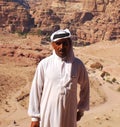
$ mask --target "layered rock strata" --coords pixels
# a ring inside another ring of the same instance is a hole
[[[21,5],[19,3],[15,2],[3,1],[1,0],[0,3],[0,29],[7,32],[12,32],[12,33],[16,32],[20,32],[20,33],[24,32],[28,32],[30,29],[30,28],[34,26],[34,20],[29,13],[29,11]]]

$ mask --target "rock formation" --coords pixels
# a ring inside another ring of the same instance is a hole
[[[80,40],[85,41],[85,40],[89,42],[94,43],[98,41],[105,40],[111,40],[120,39],[120,18],[119,20],[120,15],[119,11],[120,3],[117,1],[109,1],[109,2],[105,8],[105,9],[101,11],[103,12],[100,12],[96,11],[98,12],[93,11],[92,13],[94,16],[91,21],[88,21],[82,24],[81,23],[82,27],[77,29],[78,40]]]
[[[29,5],[27,0],[9,0],[11,1],[20,3],[22,5],[27,9],[29,9]]]
[[[42,31],[46,30],[45,31],[48,36],[53,31],[53,26],[58,26],[62,28],[68,28],[72,31],[74,43],[80,44],[83,43],[84,45],[90,43],[94,43],[103,40],[110,40],[119,39],[120,37],[120,30],[119,25],[120,27],[119,18],[120,14],[119,12],[120,2],[116,0],[53,0],[55,1],[49,0],[48,4],[47,1],[48,0],[44,0],[44,2],[41,0],[41,1],[34,3],[35,5],[32,3],[31,8],[31,13],[33,16],[35,20],[35,24],[37,28],[41,29]],[[49,32],[46,31],[47,28]],[[33,6],[35,7],[33,10]]]
[[[39,33],[41,37],[45,40],[49,41],[48,39],[52,32],[60,28],[69,28],[72,33],[73,37],[73,40],[74,44],[81,45],[88,45],[88,44],[97,42],[103,40],[113,40],[120,39],[120,14],[119,10],[120,6],[120,1],[114,0],[53,0],[43,0],[37,0],[35,1],[31,0],[27,1],[23,0],[4,0],[6,1],[1,0],[0,3],[0,19],[1,17],[0,28],[2,29],[6,28],[5,29],[10,32],[26,32],[30,30],[31,29],[31,33],[36,32],[33,33]],[[29,2],[30,10],[26,9],[23,5],[27,5],[28,1]],[[9,1],[18,1],[16,2],[7,2]],[[34,25],[34,29],[30,28]],[[20,5],[19,3],[23,4],[22,5]]]
[[[29,31],[32,26],[33,28],[34,23],[34,19],[32,19],[31,14],[30,16],[29,11],[17,2],[12,2],[9,0],[4,0],[6,1],[1,0],[0,3],[0,29],[2,30],[6,30],[6,32],[13,32],[11,33],[17,32],[21,33],[23,32],[27,32]]]

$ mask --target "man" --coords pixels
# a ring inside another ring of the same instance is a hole
[[[84,65],[83,64],[79,59],[75,57],[73,51],[70,31],[68,29],[62,30],[62,29],[55,32],[51,35],[51,44],[54,50],[52,55],[42,60],[38,65],[33,81],[30,94],[29,107],[28,112],[29,114],[32,118],[31,127],[76,127],[76,121],[80,120],[84,113],[84,111],[89,109],[89,84],[88,75]],[[81,88],[79,97],[81,97],[77,105],[77,83],[79,83],[80,88]]]

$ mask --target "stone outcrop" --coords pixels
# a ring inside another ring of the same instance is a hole
[[[27,0],[11,0],[9,1],[17,2],[23,6],[27,9],[29,9],[30,8]]]
[[[5,30],[6,32],[10,32],[15,33],[13,32],[18,32],[22,33],[23,32],[27,32],[29,31],[32,26],[33,28],[34,22],[34,20],[29,13],[29,11],[17,2],[2,1],[2,0],[0,2],[0,28],[1,30]]]
[[[2,29],[6,28],[5,29],[10,32],[14,32],[18,31],[25,32],[31,30],[30,32],[35,31],[34,33],[39,33],[39,34],[43,39],[44,42],[45,40],[49,41],[48,39],[52,32],[60,28],[69,28],[72,33],[73,37],[73,40],[74,44],[81,45],[87,45],[91,43],[95,43],[102,40],[113,40],[120,39],[120,14],[119,10],[120,6],[120,2],[116,0],[53,0],[43,0],[45,1],[40,0],[32,1],[34,0],[29,0],[29,4],[30,8],[29,11],[25,8],[22,6],[25,0],[14,0],[18,2],[6,2],[2,0],[0,2],[0,19],[1,17],[0,28]],[[34,26],[34,29],[31,29],[32,26]],[[19,4],[21,1],[22,5]],[[11,0],[7,0],[5,1],[9,1]]]
[[[29,66],[34,65],[39,63],[39,61],[49,55],[51,51],[47,48],[42,47],[42,46],[32,44],[34,45],[32,45],[29,43],[26,44],[28,45],[24,45],[20,44],[23,46],[21,46],[18,44],[6,44],[0,45],[0,56],[2,59],[2,61],[6,60],[11,61],[15,61],[15,63],[19,65],[20,62],[23,66]]]
[[[103,40],[110,40],[119,39],[120,37],[120,20],[119,18],[120,14],[119,12],[120,2],[116,0],[67,0],[56,0],[52,1],[50,0],[47,4],[47,0],[43,1],[36,2],[34,6],[35,7],[33,10],[33,4],[32,2],[31,9],[31,13],[35,19],[35,21],[36,27],[44,31],[45,29],[46,34],[49,35],[53,31],[53,26],[58,26],[62,28],[68,28],[72,31],[74,43],[86,43],[84,44],[93,43]],[[46,31],[48,30],[49,32]]]
[[[97,62],[92,64],[91,63],[90,67],[95,69],[99,69],[102,70],[103,69],[103,65],[101,63]]]
[[[120,3],[118,1],[114,1],[116,2],[110,3],[107,5],[105,10],[103,10],[105,11],[100,13],[96,12],[98,13],[93,12],[91,13],[95,16],[94,17],[91,21],[84,22],[86,23],[80,24],[82,25],[81,27],[77,29],[78,40],[81,41],[82,39],[83,43],[85,41],[93,43],[103,40],[113,40],[120,39],[120,18],[119,20],[120,15],[119,11]]]
[[[23,6],[27,9],[29,8],[29,5],[27,0],[0,0],[0,1],[9,2],[16,2]]]

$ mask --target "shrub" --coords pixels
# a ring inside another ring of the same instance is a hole
[[[113,77],[112,82],[116,82],[116,78],[114,78]]]
[[[42,35],[42,32],[39,28],[37,31],[37,35],[40,36]]]
[[[19,37],[25,37],[26,39],[27,33],[25,32],[18,31],[15,33],[17,33]]]

